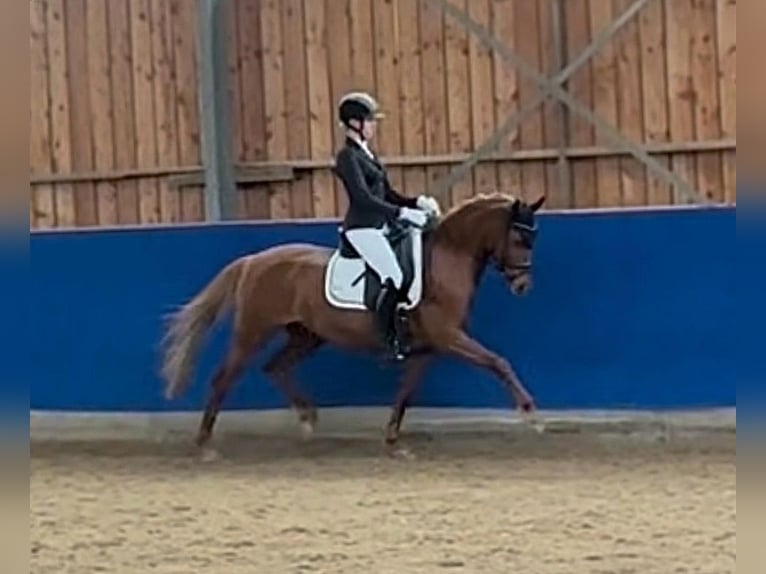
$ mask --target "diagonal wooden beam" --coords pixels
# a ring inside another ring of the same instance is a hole
[[[478,148],[470,155],[468,159],[435,184],[437,195],[441,195],[466,176],[471,169],[485,157],[494,152],[506,137],[515,130],[548,98],[553,95],[552,91],[543,89],[534,100],[528,102],[517,112],[508,116],[496,131]],[[598,34],[588,46],[584,49],[565,67],[552,78],[552,82],[561,86],[582,67],[628,23],[651,0],[639,0],[633,4]],[[439,5],[439,9],[444,9],[439,0],[425,0]],[[455,9],[458,19],[462,14],[459,10]]]
[[[629,22],[650,0],[637,0],[608,27],[562,71],[551,79],[540,74],[525,60],[517,55],[480,24],[471,19],[469,15],[452,5],[446,0],[422,0],[431,2],[446,14],[459,22],[488,48],[496,51],[504,61],[534,80],[542,92],[536,100],[523,107],[517,114],[508,117],[498,130],[486,141],[462,164],[436,185],[436,194],[442,194],[463,177],[483,156],[491,153],[497,148],[504,137],[511,132],[549,96],[554,96],[577,114],[583,117],[617,147],[625,151],[646,165],[656,176],[673,185],[689,200],[706,203],[706,199],[685,181],[653,158],[639,145],[631,141],[560,87],[563,82],[585,63],[623,26]]]

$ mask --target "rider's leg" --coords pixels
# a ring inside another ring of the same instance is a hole
[[[400,290],[403,280],[402,272],[391,247],[380,229],[349,229],[346,234],[349,241],[362,257],[378,274],[382,283],[382,289],[376,305],[376,315],[378,328],[396,358],[400,359],[404,358],[403,343],[400,339],[396,323],[396,308]]]
[[[382,229],[370,228],[359,228],[346,231],[346,236],[351,244],[361,256],[376,272],[380,278],[381,283],[385,284],[387,279],[391,279],[396,289],[401,287],[403,280],[403,276],[395,255]]]

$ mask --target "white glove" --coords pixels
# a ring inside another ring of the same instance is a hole
[[[425,212],[418,209],[413,209],[405,207],[401,207],[399,218],[408,221],[413,224],[419,227],[424,227],[427,221],[428,216]]]
[[[418,208],[436,215],[439,216],[441,215],[440,207],[438,202],[435,198],[428,196],[422,195],[417,198],[416,203]]]

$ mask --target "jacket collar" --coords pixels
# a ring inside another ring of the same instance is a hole
[[[364,156],[372,161],[379,166],[381,166],[380,162],[377,156],[374,151],[367,147],[370,153],[368,154],[360,143],[356,140],[350,136],[346,136],[346,145],[354,148],[359,150]]]

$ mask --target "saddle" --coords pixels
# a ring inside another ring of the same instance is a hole
[[[338,308],[374,311],[377,300],[382,288],[382,284],[377,274],[360,256],[346,237],[342,229],[339,229],[339,243],[327,265],[325,275],[325,295],[329,304]],[[391,226],[387,236],[403,275],[401,292],[403,297],[401,307],[407,310],[415,308],[420,302],[423,290],[423,230],[416,228],[396,223]]]

